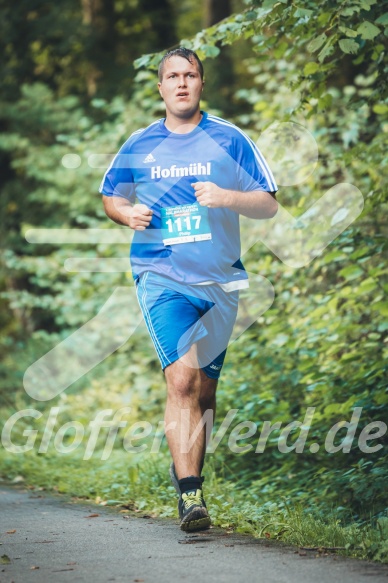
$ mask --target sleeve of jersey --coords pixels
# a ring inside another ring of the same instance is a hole
[[[125,198],[134,203],[136,198],[136,193],[133,173],[131,169],[131,158],[128,140],[121,148],[113,159],[104,176],[100,184],[99,191],[102,194],[106,196],[117,196]]]
[[[259,190],[272,193],[276,193],[278,189],[275,179],[264,157],[254,142],[245,134],[242,131],[236,143],[235,154],[235,159],[237,166],[239,189],[244,192]]]

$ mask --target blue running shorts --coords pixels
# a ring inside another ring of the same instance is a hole
[[[223,365],[227,347],[237,315],[239,291],[225,292],[217,284],[201,285],[193,285],[177,282],[166,276],[151,272],[145,272],[135,282],[138,299],[146,325],[154,345],[163,370],[186,353],[194,343],[197,343],[198,364],[208,377],[218,379]]]

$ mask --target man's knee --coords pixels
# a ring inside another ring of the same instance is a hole
[[[201,381],[200,374],[198,369],[192,369],[187,367],[183,370],[179,365],[175,366],[175,363],[165,368],[165,373],[167,384],[168,395],[179,401],[182,400],[197,398],[199,399],[201,391]]]
[[[201,408],[203,410],[212,409],[214,408],[216,391],[217,387],[218,381],[217,379],[213,379],[209,377],[201,370],[201,390],[199,399]]]
[[[205,410],[214,408],[215,389],[207,387],[206,386],[206,390],[202,389],[200,394],[199,397],[199,402],[201,409]]]

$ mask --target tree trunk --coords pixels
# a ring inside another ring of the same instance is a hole
[[[230,48],[221,46],[217,44],[221,51],[216,59],[208,59],[205,64],[205,73],[206,85],[205,83],[206,97],[210,106],[220,110],[227,115],[232,113],[233,109],[232,96],[234,92],[234,86],[235,78]],[[227,17],[231,15],[231,7],[230,0],[204,0],[204,26],[207,28],[217,23]]]
[[[141,4],[141,8],[144,13],[149,15],[151,22],[151,29],[154,35],[155,41],[154,52],[167,49],[174,45],[177,41],[175,26],[175,19],[169,0],[144,0]]]
[[[227,17],[231,14],[231,9],[230,0],[205,0],[205,11],[204,26],[207,28],[217,23]]]

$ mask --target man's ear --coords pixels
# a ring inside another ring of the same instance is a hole
[[[161,88],[161,84],[159,81],[158,84],[157,84],[159,92],[162,98],[163,98],[163,96]]]

